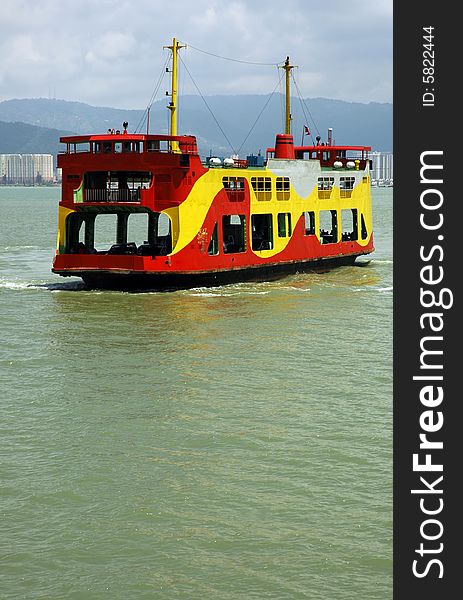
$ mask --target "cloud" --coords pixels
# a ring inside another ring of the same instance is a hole
[[[298,68],[295,73],[302,95],[309,97],[321,96],[356,101],[392,101],[392,0],[379,0],[375,2],[332,0],[329,4],[313,0],[268,0],[264,3],[214,0],[181,0],[168,4],[163,0],[40,0],[2,0],[0,52],[0,99],[48,96],[53,89],[57,97],[100,105],[128,108],[141,108],[146,106],[167,57],[167,50],[162,48],[175,36],[190,46],[182,51],[181,93],[196,93],[196,87],[189,78],[187,68],[204,95],[227,93],[270,93],[279,79],[275,65],[289,55]],[[266,63],[270,66],[260,66],[220,59],[196,50],[249,62]],[[169,86],[167,79],[160,88],[161,95]]]

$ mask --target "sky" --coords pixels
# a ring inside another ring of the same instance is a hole
[[[392,102],[392,0],[235,0],[0,0],[0,101],[15,98],[55,98],[117,108],[142,109],[148,105],[155,89],[160,88],[155,99],[161,99],[170,86],[164,69],[170,52],[162,47],[171,44],[173,36],[186,45],[180,52],[179,93],[187,94],[200,92],[205,96],[225,94],[267,94],[281,87],[281,69],[276,68],[289,54],[291,63],[297,66],[293,72],[298,91],[305,98],[322,97],[357,102]]]

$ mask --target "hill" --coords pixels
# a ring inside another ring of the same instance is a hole
[[[36,153],[57,155],[59,148],[59,137],[72,134],[68,131],[39,127],[21,122],[4,122],[0,121],[0,154],[32,154]]]
[[[241,157],[251,152],[265,151],[266,147],[274,145],[275,133],[283,131],[283,99],[278,93],[272,96],[264,95],[213,96],[203,99],[198,96],[184,96],[179,99],[179,132],[196,134],[201,154],[207,154],[211,150],[215,153],[228,154],[238,151]],[[314,138],[318,133],[326,140],[328,126],[333,128],[335,141],[339,144],[371,145],[375,151],[392,151],[392,104],[371,103],[365,104],[319,98],[300,100],[292,98],[294,139],[296,143],[301,143],[303,126],[307,124]],[[124,110],[105,107],[95,107],[83,103],[49,99],[17,99],[0,102],[0,120],[12,123],[22,122],[42,128],[81,133],[103,133],[110,127],[121,128],[123,121],[129,121],[129,132],[146,128],[143,118],[144,110]],[[150,133],[166,133],[169,125],[165,99],[152,104],[150,116]],[[0,147],[5,148],[5,142]]]

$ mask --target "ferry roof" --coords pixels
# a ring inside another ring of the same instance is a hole
[[[297,151],[311,152],[314,151],[322,152],[331,151],[345,151],[349,150],[360,151],[371,151],[371,146],[359,146],[347,145],[343,146],[339,145],[323,145],[319,145],[305,146],[294,146],[294,150]],[[274,152],[276,148],[267,148],[267,152]]]
[[[191,135],[172,136],[165,134],[133,134],[121,132],[120,134],[114,133],[68,136],[60,137],[60,142],[73,144],[84,143],[94,141],[125,141],[129,140],[134,141],[186,141],[191,142],[196,140],[195,136]]]

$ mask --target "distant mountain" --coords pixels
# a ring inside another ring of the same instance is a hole
[[[210,97],[188,96],[181,97],[179,103],[179,133],[196,134],[201,153],[229,154],[238,151],[240,156],[259,151],[265,153],[266,147],[274,145],[275,134],[283,130],[283,99],[280,94],[263,95],[214,96]],[[371,103],[365,104],[319,98],[300,100],[293,98],[292,102],[294,139],[297,144],[301,143],[303,126],[307,124],[314,139],[318,133],[326,140],[328,127],[332,127],[334,140],[337,144],[370,145],[374,150],[392,151],[392,104]],[[91,106],[83,103],[49,99],[17,99],[0,102],[0,121],[23,122],[37,127],[71,131],[78,133],[104,133],[109,128],[121,128],[124,121],[129,121],[129,132],[146,130],[146,121],[143,110],[126,110]],[[150,115],[150,133],[166,133],[169,125],[165,99],[152,104]],[[0,134],[0,149],[5,147]],[[305,143],[310,143],[310,138],[305,137]]]
[[[144,111],[123,110],[111,108],[91,106],[83,103],[60,100],[38,98],[40,99],[16,99],[0,102],[0,120],[10,122],[16,121],[47,128],[73,131],[79,134],[103,133],[110,127],[121,128],[123,121],[128,120],[134,127]]]
[[[32,154],[36,153],[57,155],[59,148],[59,136],[72,135],[72,132],[68,131],[39,127],[21,122],[4,122],[0,121],[0,154]]]

